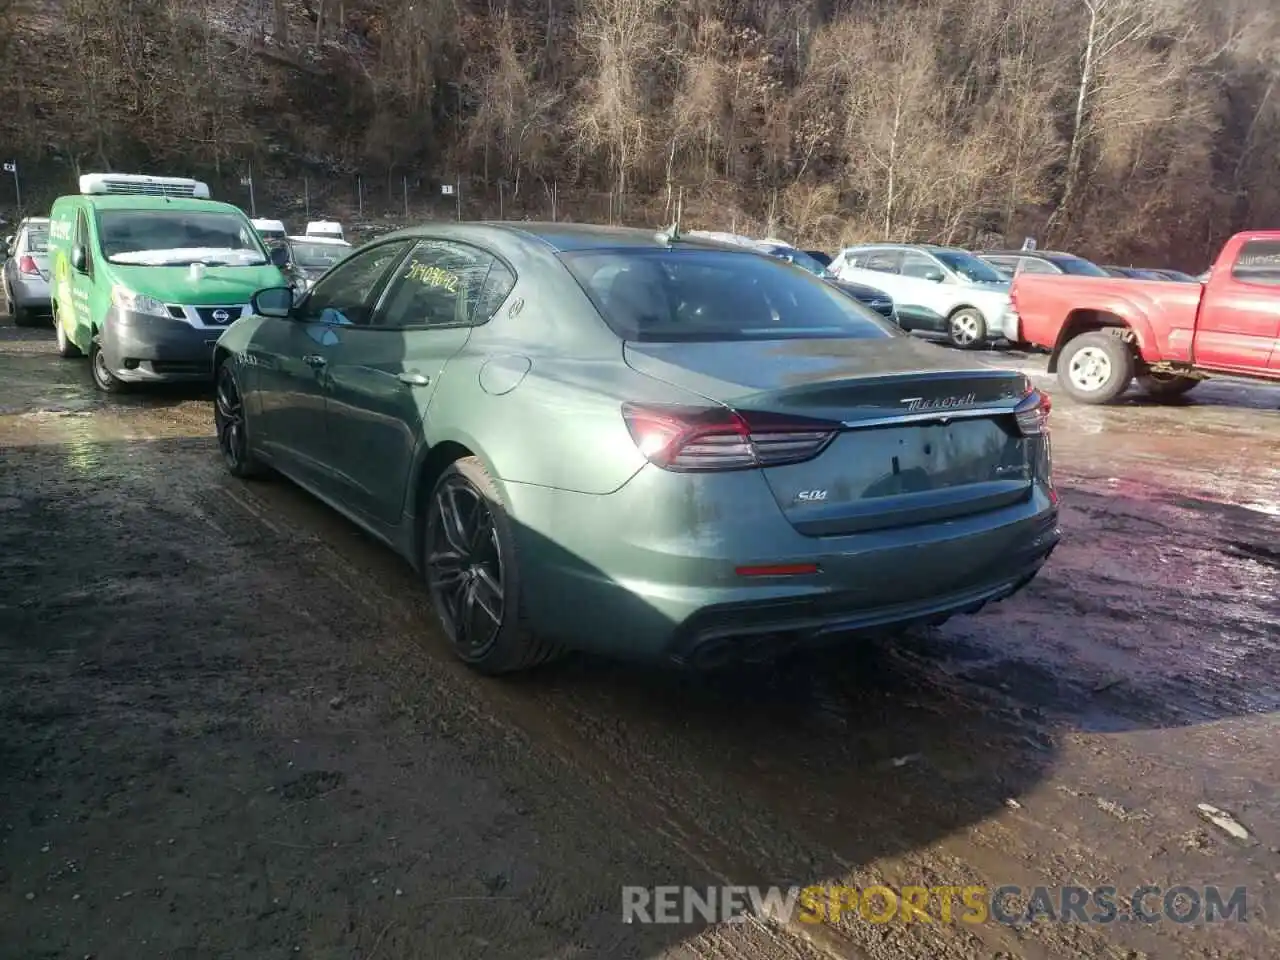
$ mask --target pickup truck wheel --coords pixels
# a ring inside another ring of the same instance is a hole
[[[1165,374],[1149,373],[1139,377],[1139,383],[1147,394],[1156,400],[1170,399],[1182,396],[1194,388],[1201,382],[1199,378],[1176,374]]]
[[[985,319],[979,311],[971,308],[963,308],[955,312],[948,318],[947,329],[948,340],[952,346],[962,349],[976,349],[984,345],[987,334]]]
[[[1088,404],[1105,404],[1113,401],[1125,392],[1133,378],[1135,370],[1135,359],[1130,346],[1118,336],[1106,330],[1089,332],[1078,336],[1067,343],[1058,359],[1058,378],[1066,393],[1076,401]]]

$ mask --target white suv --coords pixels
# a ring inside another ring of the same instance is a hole
[[[1013,319],[1009,295],[1010,283],[985,262],[964,250],[931,245],[867,244],[842,249],[828,268],[841,279],[879,288],[889,294],[895,302],[899,323],[904,329],[945,336],[952,345],[964,349],[976,349],[1001,336],[1003,327]]]

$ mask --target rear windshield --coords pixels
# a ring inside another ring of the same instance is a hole
[[[27,227],[27,251],[34,254],[48,253],[49,225],[37,225]]]
[[[294,261],[298,266],[308,269],[327,269],[342,260],[351,252],[351,248],[343,245],[310,243],[298,241],[291,241],[291,247]]]
[[[1066,274],[1097,277],[1108,277],[1108,273],[1100,267],[1090,261],[1077,257],[1054,257],[1049,259]]]
[[[899,331],[870,310],[819,278],[771,257],[745,252],[687,249],[571,253],[562,255],[562,260],[593,302],[608,325],[621,339],[650,342],[776,340],[823,338],[881,338],[899,335]]]

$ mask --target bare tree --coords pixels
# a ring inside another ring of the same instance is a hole
[[[607,153],[618,198],[626,195],[629,175],[643,159],[652,139],[648,106],[652,91],[648,72],[658,54],[663,35],[656,16],[662,11],[663,0],[585,0],[577,31],[579,42],[591,67],[582,84],[582,97],[572,119],[580,142],[589,150]]]

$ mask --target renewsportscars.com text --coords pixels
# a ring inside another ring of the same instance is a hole
[[[622,888],[622,914],[624,923],[667,924],[728,923],[753,915],[783,922],[820,923],[860,920],[872,923],[999,923],[1009,925],[1043,922],[1099,924],[1171,921],[1177,923],[1247,921],[1247,896],[1245,887],[1195,886],[1143,886],[1123,891],[1113,886],[1088,887],[1071,885],[1059,887],[1005,885],[993,888],[982,886],[857,887],[839,886],[776,887],[732,886],[699,888],[675,886],[644,887],[632,886]]]

